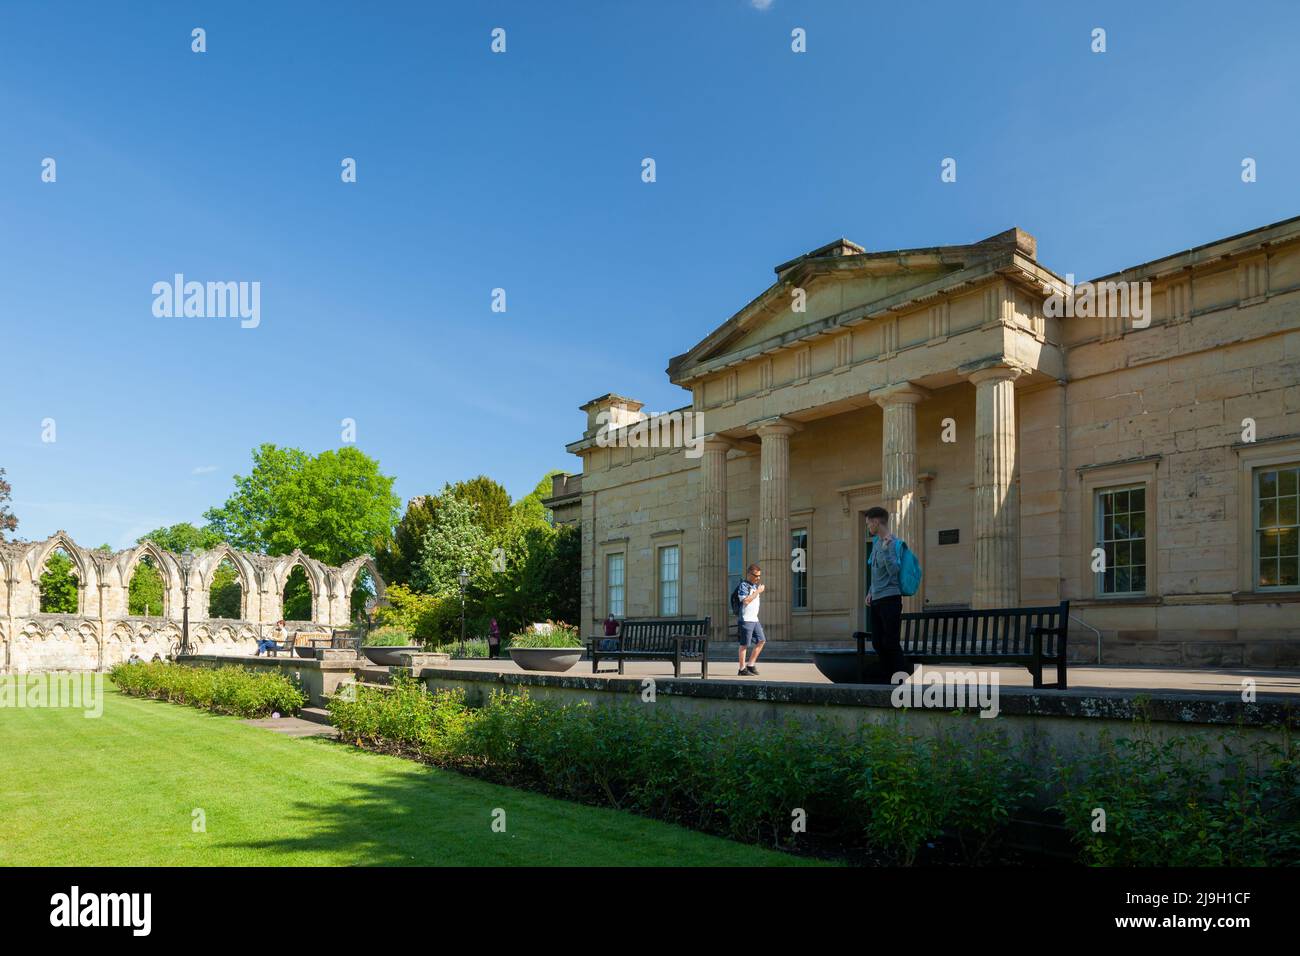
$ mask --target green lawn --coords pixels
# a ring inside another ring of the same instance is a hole
[[[184,706],[125,697],[109,690],[101,718],[87,720],[79,709],[0,708],[0,865],[782,865],[807,861],[622,813],[555,800],[317,738],[294,738]],[[506,833],[491,831],[495,808],[506,810]],[[193,810],[204,810],[207,832],[192,832]]]

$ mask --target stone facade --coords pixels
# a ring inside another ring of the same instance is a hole
[[[351,590],[362,567],[367,568],[382,600],[384,584],[371,558],[362,555],[335,569],[298,552],[276,557],[247,553],[225,546],[194,554],[187,581],[178,556],[147,541],[116,554],[82,548],[62,531],[41,542],[0,542],[0,662],[4,673],[101,669],[125,660],[134,652],[147,660],[156,654],[166,658],[179,644],[188,588],[189,642],[196,653],[227,655],[253,654],[257,643],[283,615],[283,591],[292,569],[302,566],[312,590],[312,621],[287,622],[291,632],[349,626]],[[58,549],[71,558],[78,587],[78,614],[42,614],[39,581],[48,559]],[[129,584],[137,565],[147,554],[164,580],[163,613],[150,617],[128,615]],[[218,566],[227,557],[236,570],[241,588],[242,612],[239,620],[208,618],[211,582]]]
[[[610,393],[585,405],[587,429],[568,449],[582,458],[582,472],[556,483],[566,520],[581,521],[583,621],[588,632],[613,608],[628,617],[707,616],[728,624],[727,596],[741,565],[757,560],[765,566],[764,627],[771,640],[816,643],[848,639],[864,617],[866,547],[863,512],[873,504],[887,507],[926,568],[924,585],[911,606],[1030,606],[1072,601],[1072,645],[1078,659],[1115,663],[1300,666],[1300,582],[1295,580],[1296,480],[1300,463],[1300,218],[1168,256],[1095,281],[1147,289],[1146,309],[1102,307],[1088,317],[1059,308],[1079,291],[1037,261],[1034,237],[1015,229],[971,245],[871,253],[843,239],[776,267],[777,281],[688,352],[671,360],[668,377],[691,393],[690,405],[654,417],[634,400]],[[694,443],[654,448],[655,422],[669,415],[693,418]],[[785,567],[803,551],[807,571],[800,577]]]

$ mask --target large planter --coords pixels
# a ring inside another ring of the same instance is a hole
[[[811,654],[815,665],[821,674],[834,683],[860,683],[856,648],[828,648],[826,649],[812,649]],[[875,653],[868,652],[865,663],[868,670],[875,661]]]
[[[294,648],[295,655],[301,658],[315,659],[316,655],[316,647],[313,645],[296,645]]]
[[[508,649],[513,661],[524,670],[535,671],[563,672],[572,668],[581,658],[584,652],[583,647],[539,648],[518,648],[512,647]]]
[[[360,648],[363,654],[371,663],[381,666],[405,666],[400,654],[422,653],[424,649],[422,645],[400,646],[372,645],[364,645]]]

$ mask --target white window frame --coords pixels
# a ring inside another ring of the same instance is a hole
[[[659,617],[677,617],[681,615],[682,601],[682,549],[679,542],[657,546],[655,555],[656,583],[656,605]],[[673,569],[675,573],[674,577],[668,579],[664,578],[665,568],[664,558],[671,551],[674,555]],[[671,609],[665,606],[668,601],[672,602]]]

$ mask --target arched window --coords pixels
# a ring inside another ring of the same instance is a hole
[[[243,619],[243,589],[238,571],[229,556],[225,556],[215,569],[209,591],[210,596],[208,614],[210,619]]]
[[[152,555],[146,554],[137,561],[128,586],[128,615],[135,616],[159,617],[164,615],[165,588],[162,575]]]
[[[308,576],[302,565],[295,565],[287,578],[283,595],[283,616],[285,620],[302,621],[309,621],[313,619],[313,596]]]
[[[79,574],[77,566],[67,551],[60,547],[53,550],[44,561],[42,572],[38,575],[40,598],[40,613],[73,614],[79,613]]]

